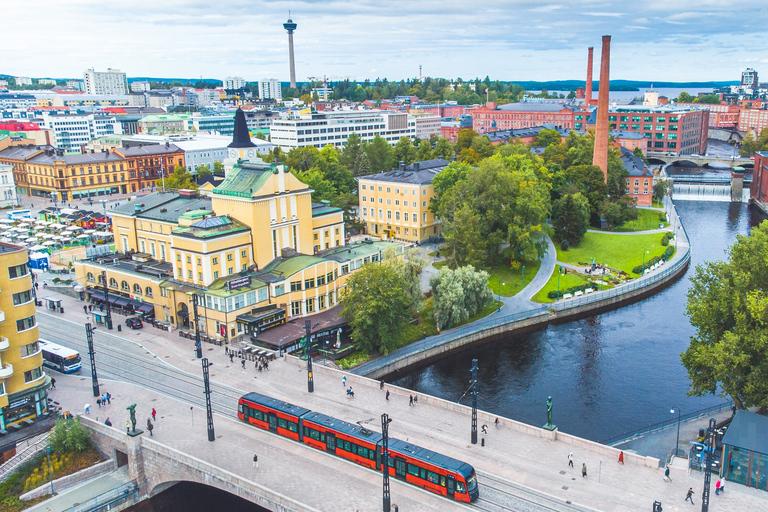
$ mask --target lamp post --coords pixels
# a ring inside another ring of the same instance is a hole
[[[310,319],[305,319],[305,326],[307,361],[307,376],[308,392],[312,393],[314,391],[313,374],[312,366],[311,349],[311,331],[312,327]]]
[[[557,290],[557,299],[555,300],[559,301],[560,297],[559,290],[559,285],[560,277],[562,273],[563,269],[562,265],[560,265],[558,269],[558,273]]]
[[[500,295],[501,289],[505,284],[505,283],[500,281],[499,284],[499,291],[498,298],[499,302],[498,307],[498,311],[500,311],[501,306],[501,302]]]
[[[522,267],[521,282],[521,292],[524,287],[525,287],[524,282],[525,268],[524,264]]]
[[[478,369],[477,364],[478,360],[473,358],[471,372],[472,378],[470,382],[472,391],[472,410],[471,433],[471,444],[477,444],[477,371]]]
[[[49,470],[49,475],[51,490],[51,495],[57,495],[54,491],[53,479],[51,463],[50,457],[51,453],[51,448],[52,447],[48,446],[46,452],[47,450],[47,455]]]
[[[641,275],[644,275],[645,271],[645,256],[647,253],[648,255],[650,251],[648,250],[644,250],[643,253],[643,262]]]
[[[196,292],[192,297],[193,309],[195,332],[195,351],[197,359],[202,357],[201,341],[199,326],[199,321],[198,308],[199,298]]]
[[[95,356],[93,342],[93,331],[97,328],[92,327],[91,323],[86,323],[85,325],[88,348],[90,359],[92,378],[92,383],[93,397],[100,397],[100,392],[96,368],[95,363]]]
[[[105,320],[107,328],[110,330],[113,328],[111,313],[111,306],[108,298],[109,290],[108,291],[107,273],[105,269],[102,273],[103,285],[104,297],[104,301],[106,305],[106,320]]]
[[[679,451],[679,437],[680,431],[681,415],[681,411],[679,407],[674,407],[676,408],[670,409],[670,414],[674,414],[677,409],[678,417],[677,434],[677,438],[675,448],[675,456],[677,456]]]
[[[388,445],[388,424],[392,421],[387,414],[382,414],[381,418],[382,426],[382,439],[381,443],[382,449],[381,453],[382,457],[383,491],[383,512],[390,512],[390,497],[389,474],[389,466],[388,462],[389,458]]]
[[[211,396],[209,376],[209,368],[214,364],[209,362],[207,358],[202,358],[202,365],[204,384],[204,391],[206,406],[208,440],[211,442],[215,441],[214,427],[213,422],[211,401],[210,394]]]

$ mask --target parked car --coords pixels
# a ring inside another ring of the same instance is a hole
[[[143,323],[142,320],[136,317],[131,317],[133,318],[127,318],[125,322],[127,326],[131,328],[132,329],[138,329],[143,327]]]

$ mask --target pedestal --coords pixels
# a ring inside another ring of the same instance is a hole
[[[546,425],[542,427],[543,437],[551,441],[556,441],[557,437],[557,427],[553,424],[549,424],[551,425]]]
[[[139,429],[134,429],[136,430],[131,430],[127,432],[127,436],[128,435],[131,437],[136,437],[142,434],[143,434],[143,430]]]

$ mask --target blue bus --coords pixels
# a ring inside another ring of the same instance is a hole
[[[71,373],[81,369],[81,358],[79,352],[43,339],[39,339],[38,342],[42,350],[43,360],[43,365],[47,367],[58,371],[62,373]]]

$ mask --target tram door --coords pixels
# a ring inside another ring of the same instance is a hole
[[[333,434],[326,432],[325,436],[326,440],[326,451],[335,455],[336,453],[336,438]]]
[[[452,498],[454,497],[455,487],[455,479],[452,475],[448,474],[446,478],[447,497]]]
[[[395,477],[402,480],[406,480],[406,472],[407,464],[405,460],[400,458],[395,458]]]
[[[277,418],[275,414],[270,412],[268,414],[269,430],[272,432],[277,432]]]

